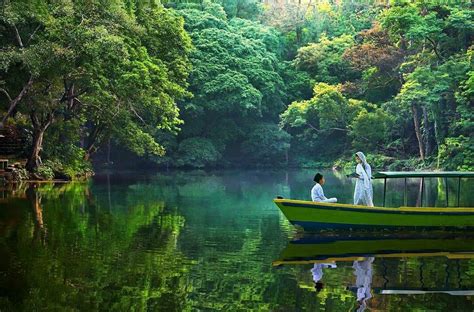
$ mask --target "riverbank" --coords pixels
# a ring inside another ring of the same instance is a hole
[[[71,171],[58,163],[46,160],[35,173],[31,173],[26,170],[24,165],[25,161],[15,159],[9,160],[10,164],[7,171],[0,171],[0,182],[7,183],[29,182],[36,183],[48,182],[63,183],[73,181],[83,181],[88,179],[96,173],[104,170],[123,171],[139,171],[145,168],[155,170],[159,172],[163,171],[178,170],[205,170],[252,169],[330,169],[338,171],[345,171],[350,172],[354,170],[355,162],[353,158],[347,157],[343,157],[333,161],[300,160],[297,162],[286,165],[274,166],[243,166],[240,164],[226,166],[197,168],[189,167],[163,167],[151,162],[148,164],[138,167],[131,167],[123,166],[119,163],[114,166],[102,166],[98,165],[85,168],[79,171]],[[402,171],[431,170],[443,170],[443,168],[437,168],[437,163],[435,159],[428,159],[423,161],[418,158],[401,159],[397,159],[383,155],[374,155],[368,154],[367,158],[374,171]]]
[[[71,171],[56,162],[46,161],[34,172],[29,172],[26,168],[26,159],[10,158],[4,158],[0,157],[0,185],[20,183],[20,182],[39,183],[45,182],[62,183],[73,181],[79,181],[86,180],[95,174],[91,167],[88,167],[80,171]]]

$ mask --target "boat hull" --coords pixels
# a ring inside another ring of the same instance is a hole
[[[307,201],[284,199],[275,199],[274,201],[286,217],[293,225],[302,227],[305,231],[310,231],[322,229],[353,229],[362,228],[366,229],[389,228],[474,228],[474,208],[467,207],[461,208],[446,208],[412,207],[389,208],[381,207],[371,207],[334,203],[322,203]]]

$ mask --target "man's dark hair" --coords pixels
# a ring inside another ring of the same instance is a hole
[[[315,289],[318,294],[324,287],[324,284],[321,282],[319,281],[315,283]]]
[[[324,176],[319,173],[317,173],[314,177],[314,182],[315,182],[319,183],[323,177]]]

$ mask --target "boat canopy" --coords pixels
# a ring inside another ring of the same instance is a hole
[[[460,200],[461,178],[474,178],[474,172],[443,171],[435,171],[431,172],[421,171],[407,171],[405,172],[401,171],[397,172],[397,171],[390,172],[389,170],[385,172],[378,172],[372,177],[375,179],[384,179],[383,206],[385,206],[387,179],[392,178],[405,178],[404,204],[406,207],[407,203],[407,178],[421,178],[421,187],[420,206],[423,206],[424,178],[444,178],[445,182],[446,203],[446,207],[450,206],[449,205],[448,192],[448,187],[447,178],[458,178],[457,197],[457,205],[459,208]]]
[[[433,178],[437,177],[446,178],[474,178],[474,172],[466,172],[450,171],[428,172],[418,171],[420,172],[414,171],[410,171],[404,172],[400,171],[398,172],[396,171],[392,172],[389,171],[385,172],[378,172],[372,177],[376,179],[397,178]]]

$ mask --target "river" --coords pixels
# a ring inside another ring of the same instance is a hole
[[[245,171],[177,171],[165,173],[127,173],[99,174],[86,183],[48,184],[30,184],[3,190],[0,195],[0,311],[429,311],[474,311],[474,262],[469,253],[474,251],[470,233],[353,233],[321,232],[310,236],[301,234],[284,217],[271,200],[278,195],[291,198],[308,199],[314,170]],[[351,202],[354,182],[340,173],[326,172],[325,196],[338,198],[340,202]],[[444,180],[434,179],[426,182],[423,203],[433,206],[446,205]],[[403,183],[394,180],[387,187],[387,206],[403,205]],[[419,181],[411,178],[408,182],[408,204],[413,205],[420,201]],[[472,205],[472,183],[463,180],[460,206]],[[341,258],[331,265],[315,265],[313,259],[331,251]],[[371,252],[373,245],[395,244],[391,256],[379,257]],[[457,180],[449,181],[449,204],[456,205]],[[383,184],[376,180],[374,189],[376,206],[381,204]],[[414,246],[425,250],[423,255],[406,251]],[[299,253],[306,254],[307,258],[288,259]],[[461,248],[462,253],[449,253],[449,248]]]

